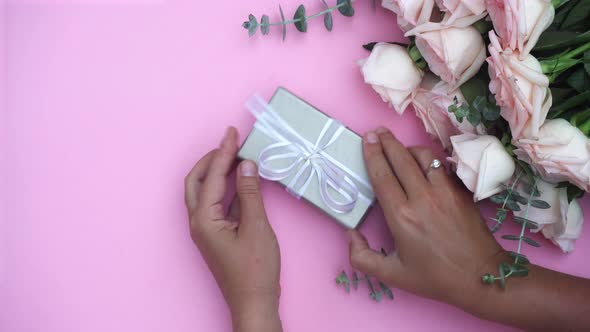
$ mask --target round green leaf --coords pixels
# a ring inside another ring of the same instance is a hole
[[[254,35],[256,32],[258,27],[258,23],[256,18],[254,15],[250,14],[249,17],[249,24],[248,29],[249,35],[250,37]]]
[[[263,35],[267,35],[269,32],[269,27],[270,22],[269,17],[268,15],[263,15],[261,19],[261,23],[260,28]]]
[[[294,16],[294,20],[295,20],[294,24],[298,31],[302,32],[306,32],[307,31],[307,27],[306,10],[303,4],[297,8],[297,9]]]
[[[337,3],[339,12],[344,16],[349,17],[353,16],[355,12],[353,6],[352,8],[352,4],[351,0],[338,0]]]

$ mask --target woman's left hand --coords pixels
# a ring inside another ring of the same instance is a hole
[[[281,331],[281,325],[278,313],[278,307],[280,292],[279,278],[280,272],[280,258],[279,247],[274,233],[266,215],[260,190],[259,178],[256,166],[252,161],[244,161],[238,166],[237,183],[237,198],[227,215],[224,210],[223,202],[226,195],[227,177],[233,167],[238,149],[236,128],[228,128],[219,148],[208,153],[197,163],[185,179],[185,200],[189,215],[191,237],[199,249],[213,274],[230,308],[234,325],[234,331]]]

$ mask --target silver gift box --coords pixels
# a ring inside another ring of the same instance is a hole
[[[344,170],[347,180],[358,192],[353,204],[349,204],[348,208],[345,212],[334,209],[332,205],[326,202],[326,193],[331,197],[338,197],[342,195],[332,187],[321,185],[319,179],[325,178],[312,173],[309,177],[304,191],[299,193],[303,199],[314,205],[346,228],[352,229],[357,227],[364,219],[375,199],[365,167],[362,152],[362,138],[351,130],[343,127],[337,137],[326,148],[321,150],[324,157],[334,161],[339,165],[338,170]],[[319,141],[318,137],[326,132],[327,123],[332,123],[331,118],[284,88],[278,88],[268,104],[272,110],[276,114],[301,137],[311,143]],[[238,154],[238,158],[252,160],[260,164],[261,152],[277,142],[276,138],[271,138],[267,131],[261,129],[261,120],[259,119],[243,144]],[[288,188],[293,185],[293,180],[300,169],[308,158],[303,158],[300,163],[296,165],[288,176],[276,181]],[[277,167],[286,166],[289,162],[282,160],[273,160]],[[343,200],[350,197],[342,196]],[[282,161],[286,165],[279,165]]]

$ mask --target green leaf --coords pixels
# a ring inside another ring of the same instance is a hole
[[[358,287],[359,280],[358,276],[356,272],[353,272],[352,278],[353,288],[356,290]]]
[[[550,113],[550,118],[556,118],[564,112],[578,106],[590,101],[590,91],[586,91],[586,92],[576,95],[570,98],[559,105],[555,105],[551,108]]]
[[[573,89],[567,88],[561,88],[551,87],[550,89],[552,97],[553,105],[558,104],[567,99],[575,92]]]
[[[569,28],[586,19],[590,14],[590,1],[582,0],[577,3],[569,12],[569,13],[561,25],[561,29],[565,30]]]
[[[529,229],[537,229],[539,226],[539,224],[531,220],[523,218],[523,217],[514,216],[514,222],[520,225],[524,224],[526,221],[526,223],[525,227]]]
[[[521,210],[520,206],[514,201],[512,200],[507,200],[505,206],[507,208],[512,211],[517,211],[515,212],[521,211]]]
[[[542,194],[539,191],[538,187],[534,186],[529,183],[525,181],[522,181],[521,183],[526,194],[527,194],[534,197],[538,197]]]
[[[487,96],[488,92],[488,88],[486,82],[477,76],[472,78],[459,87],[465,99],[469,105],[472,105],[476,97],[481,96]]]
[[[282,24],[282,40],[285,41],[286,35],[286,31],[285,18],[284,13],[281,6],[279,4],[279,8]]]
[[[505,220],[507,217],[507,210],[500,208],[498,208],[496,213],[496,217],[500,222]]]
[[[491,201],[496,204],[503,204],[505,199],[506,199],[506,195],[504,194],[498,194],[490,197],[490,201]]]
[[[394,299],[394,297],[393,293],[383,282],[379,281],[379,285],[381,289],[381,290],[386,296],[392,300]]]
[[[485,119],[489,121],[495,121],[499,119],[501,115],[501,111],[499,107],[497,105],[486,102],[485,106],[482,112],[482,114]]]
[[[528,244],[534,247],[540,247],[541,245],[532,239],[527,237],[523,237],[522,240]]]
[[[306,32],[307,30],[307,25],[306,10],[303,4],[298,7],[296,11],[293,19],[295,20],[294,24],[298,31],[302,32]]]
[[[528,199],[527,199],[519,194],[519,193],[515,191],[512,195],[511,198],[515,201],[522,205],[524,205],[528,204]]]
[[[256,32],[258,27],[258,23],[256,18],[254,15],[250,14],[249,17],[248,32],[250,37],[252,37]]]
[[[515,259],[515,263],[523,265],[529,264],[530,262],[526,256],[522,254],[516,253],[518,252],[509,251],[508,253],[511,257]]]
[[[531,202],[531,206],[532,206],[539,209],[547,209],[551,208],[551,206],[548,202],[541,200],[532,200]]]
[[[503,239],[516,241],[520,240],[520,237],[515,235],[507,234],[508,235],[503,235],[502,237]]]
[[[507,263],[501,262],[503,263],[500,263],[498,268],[501,287],[505,289],[506,274],[510,271],[510,267]]]
[[[376,44],[377,46],[378,42],[369,42],[371,43],[364,44],[362,47],[367,50],[371,52],[375,46]]]
[[[557,9],[559,8],[570,1],[571,0],[553,0],[551,1],[554,8]]]
[[[540,37],[533,51],[544,51],[560,49],[564,49],[568,47],[573,47],[590,41],[590,31],[580,33],[569,31],[545,31]]]
[[[467,119],[474,127],[479,125],[481,123],[481,119],[482,117],[480,112],[474,108],[472,107],[471,106],[467,115]]]
[[[325,14],[324,19],[324,24],[326,28],[328,31],[332,31],[333,25],[333,23],[332,14],[329,12]]]
[[[350,0],[338,0],[337,3],[338,7],[338,11],[344,16],[349,17],[353,16],[355,12],[353,7],[352,6],[352,1]]]
[[[263,15],[261,19],[261,23],[260,28],[263,35],[267,35],[269,32],[269,27],[270,22],[269,17],[268,15]]]
[[[590,51],[586,51],[584,54],[584,58],[583,59],[584,63],[584,67],[587,74],[590,76]]]
[[[527,276],[529,271],[527,267],[521,264],[519,264],[515,263],[510,266],[510,271],[512,276],[516,276],[523,277]]]
[[[570,74],[568,78],[566,79],[566,83],[573,88],[579,93],[583,93],[585,91],[590,91],[590,78],[586,72],[585,68],[578,68]]]

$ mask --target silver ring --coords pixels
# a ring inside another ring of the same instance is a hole
[[[430,164],[430,169],[437,169],[441,167],[442,166],[442,162],[441,161],[437,159],[433,159],[431,163]]]

